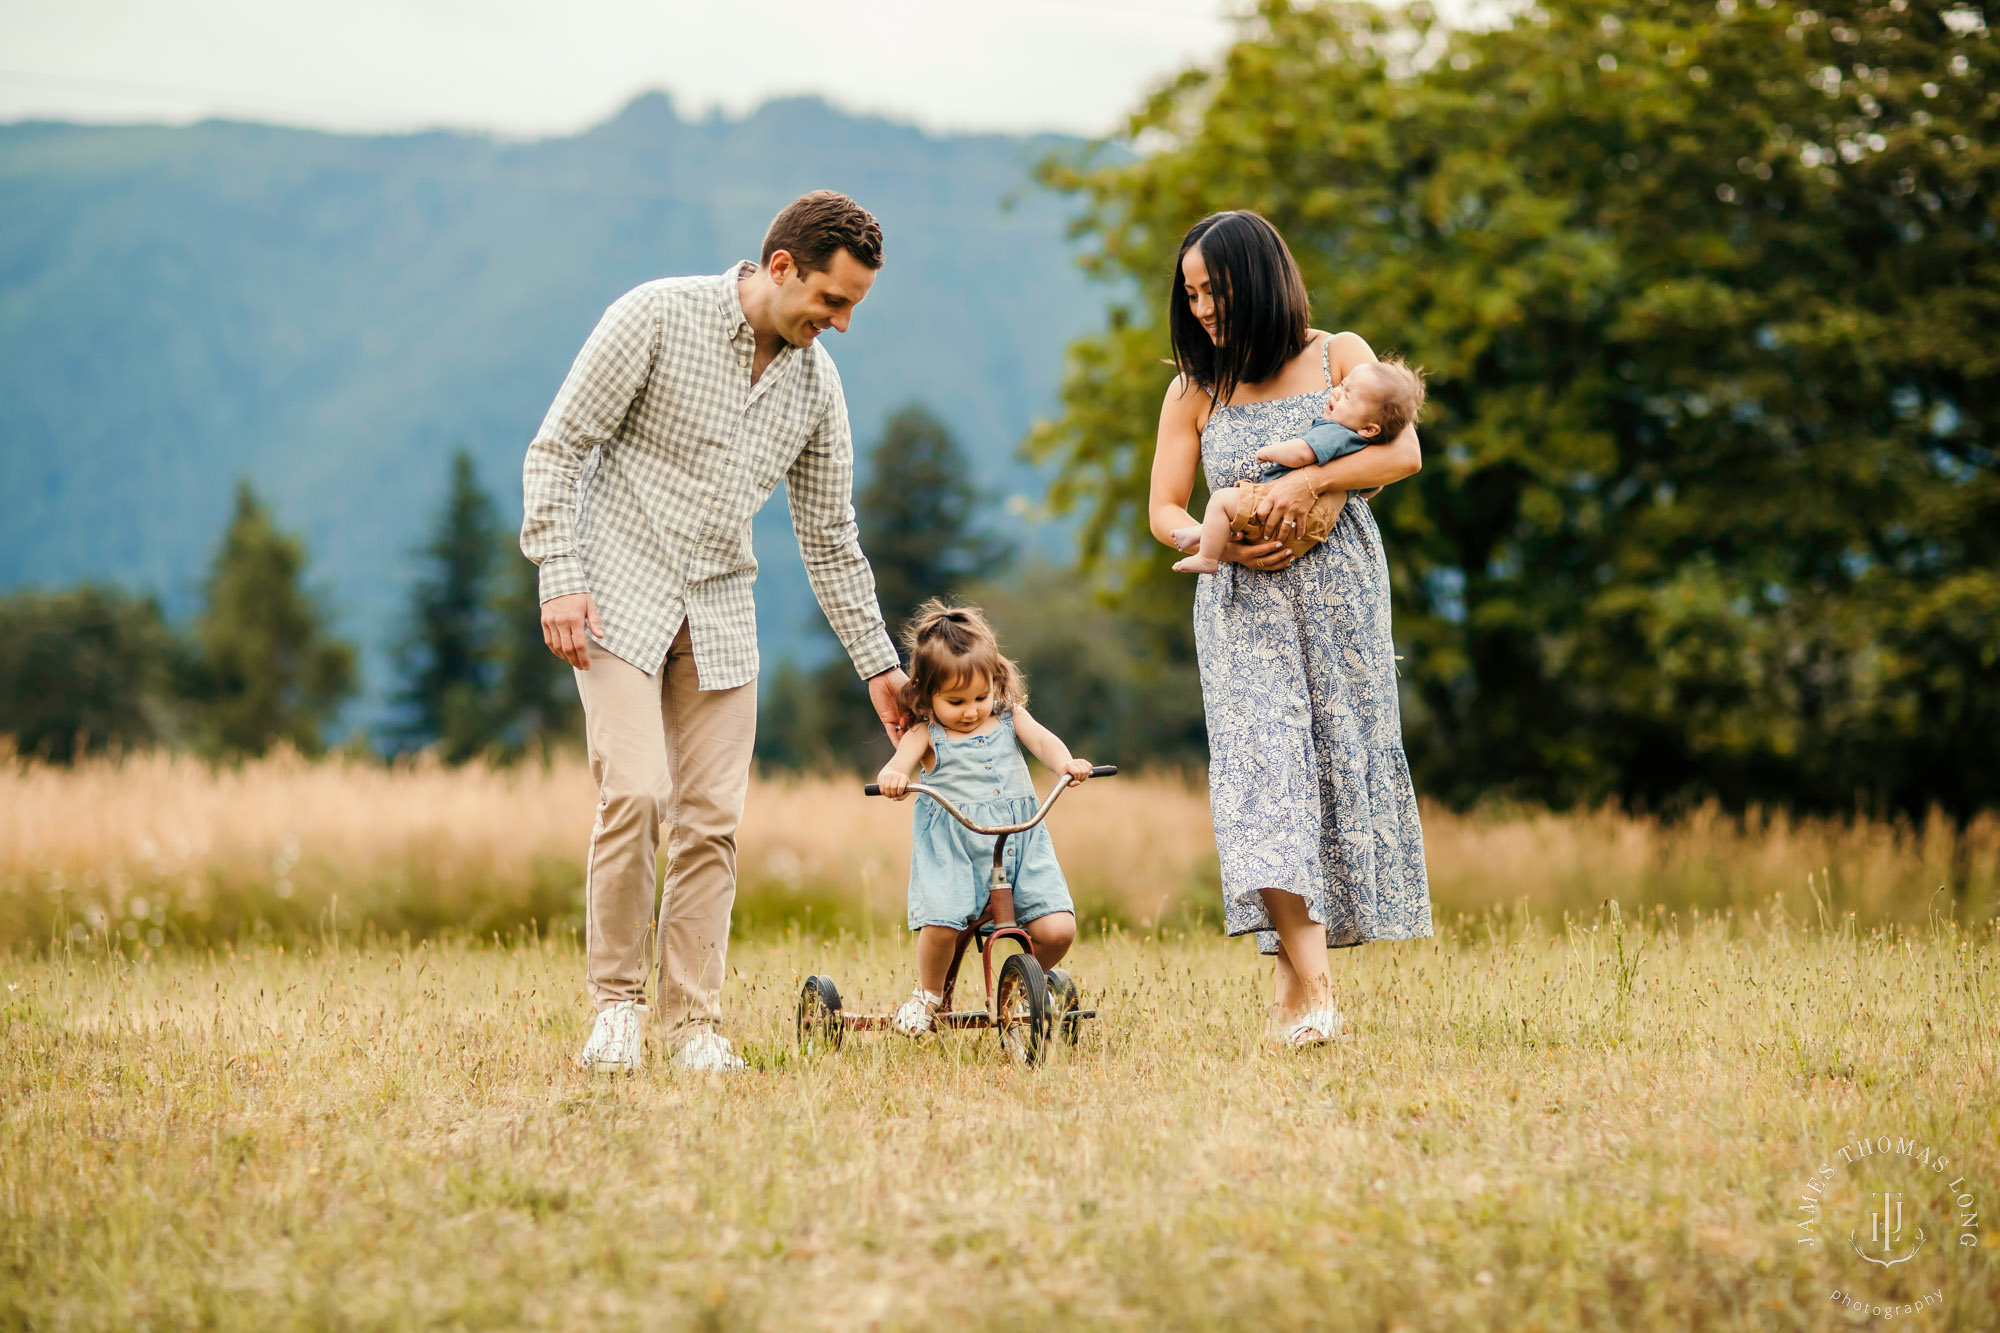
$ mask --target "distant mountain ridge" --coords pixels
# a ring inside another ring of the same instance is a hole
[[[684,120],[655,93],[575,138],[514,142],[458,132],[362,137],[218,121],[179,128],[0,125],[0,489],[11,501],[0,531],[0,588],[104,579],[159,591],[171,610],[186,610],[224,522],[235,477],[246,474],[311,548],[313,578],[331,592],[342,632],[367,646],[370,698],[387,695],[384,649],[402,609],[411,559],[443,493],[449,450],[463,442],[507,515],[518,517],[520,455],[595,318],[623,290],[660,275],[713,272],[754,253],[772,213],[807,188],[842,188],[875,212],[885,228],[887,267],[850,333],[831,340],[863,449],[895,405],[920,399],[951,426],[996,491],[1034,484],[1014,450],[1034,417],[1052,411],[1066,344],[1099,321],[1106,299],[1078,273],[1064,231],[1065,206],[1031,186],[1032,163],[1071,142],[1054,136],[936,135],[803,99],[774,102],[743,119]],[[812,608],[780,502],[758,518],[760,620],[768,660],[816,649],[803,632]]]

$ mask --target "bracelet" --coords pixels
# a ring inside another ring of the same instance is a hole
[[[1312,479],[1308,479],[1308,492],[1315,501],[1320,497],[1315,483]]]

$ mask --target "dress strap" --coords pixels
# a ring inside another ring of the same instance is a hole
[[[1323,352],[1322,357],[1325,386],[1329,391],[1335,386],[1331,376],[1330,355],[1332,336],[1328,334],[1323,341]]]

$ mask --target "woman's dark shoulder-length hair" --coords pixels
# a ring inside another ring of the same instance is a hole
[[[1169,330],[1175,363],[1181,374],[1210,393],[1218,405],[1226,403],[1239,385],[1260,383],[1275,376],[1282,367],[1306,348],[1310,305],[1300,271],[1281,235],[1269,221],[1252,211],[1236,210],[1211,214],[1192,226],[1181,242],[1170,298]],[[1219,343],[1213,341],[1195,316],[1186,295],[1182,259],[1197,244],[1209,274],[1218,317]]]

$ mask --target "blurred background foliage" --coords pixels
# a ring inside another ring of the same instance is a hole
[[[1029,537],[939,416],[917,403],[891,412],[866,452],[856,510],[892,626],[927,595],[952,592],[985,605],[1030,680],[1034,710],[1081,753],[1126,764],[1200,765],[1206,750],[1189,627],[1193,584],[1145,534],[1144,499],[1167,356],[1164,319],[1179,236],[1210,210],[1253,207],[1279,225],[1303,265],[1321,328],[1348,328],[1429,368],[1425,471],[1374,500],[1390,559],[1409,748],[1420,792],[1462,805],[1489,798],[1675,809],[1694,801],[1896,813],[2000,807],[2000,488],[1995,455],[1999,65],[1979,8],[1904,0],[1833,11],[1779,3],[1543,3],[1487,30],[1447,30],[1426,9],[1273,3],[1261,5],[1220,63],[1188,72],[1140,108],[1119,140],[1045,160],[1041,182],[1077,206],[1084,261],[1114,302],[1101,332],[1071,346],[1059,414],[1028,437],[1055,510],[1073,515],[1081,551]],[[0,731],[57,760],[82,747],[175,744],[214,754],[255,753],[282,741],[311,751],[355,682],[353,654],[329,634],[297,541],[276,531],[246,486],[190,630],[175,631],[150,601],[102,588],[17,593],[0,603]],[[540,645],[532,575],[462,452],[417,563],[396,652],[395,720],[379,743],[461,759],[574,741],[579,729],[568,671]],[[801,666],[767,652],[759,760],[776,767],[875,766],[885,748],[846,661]]]

